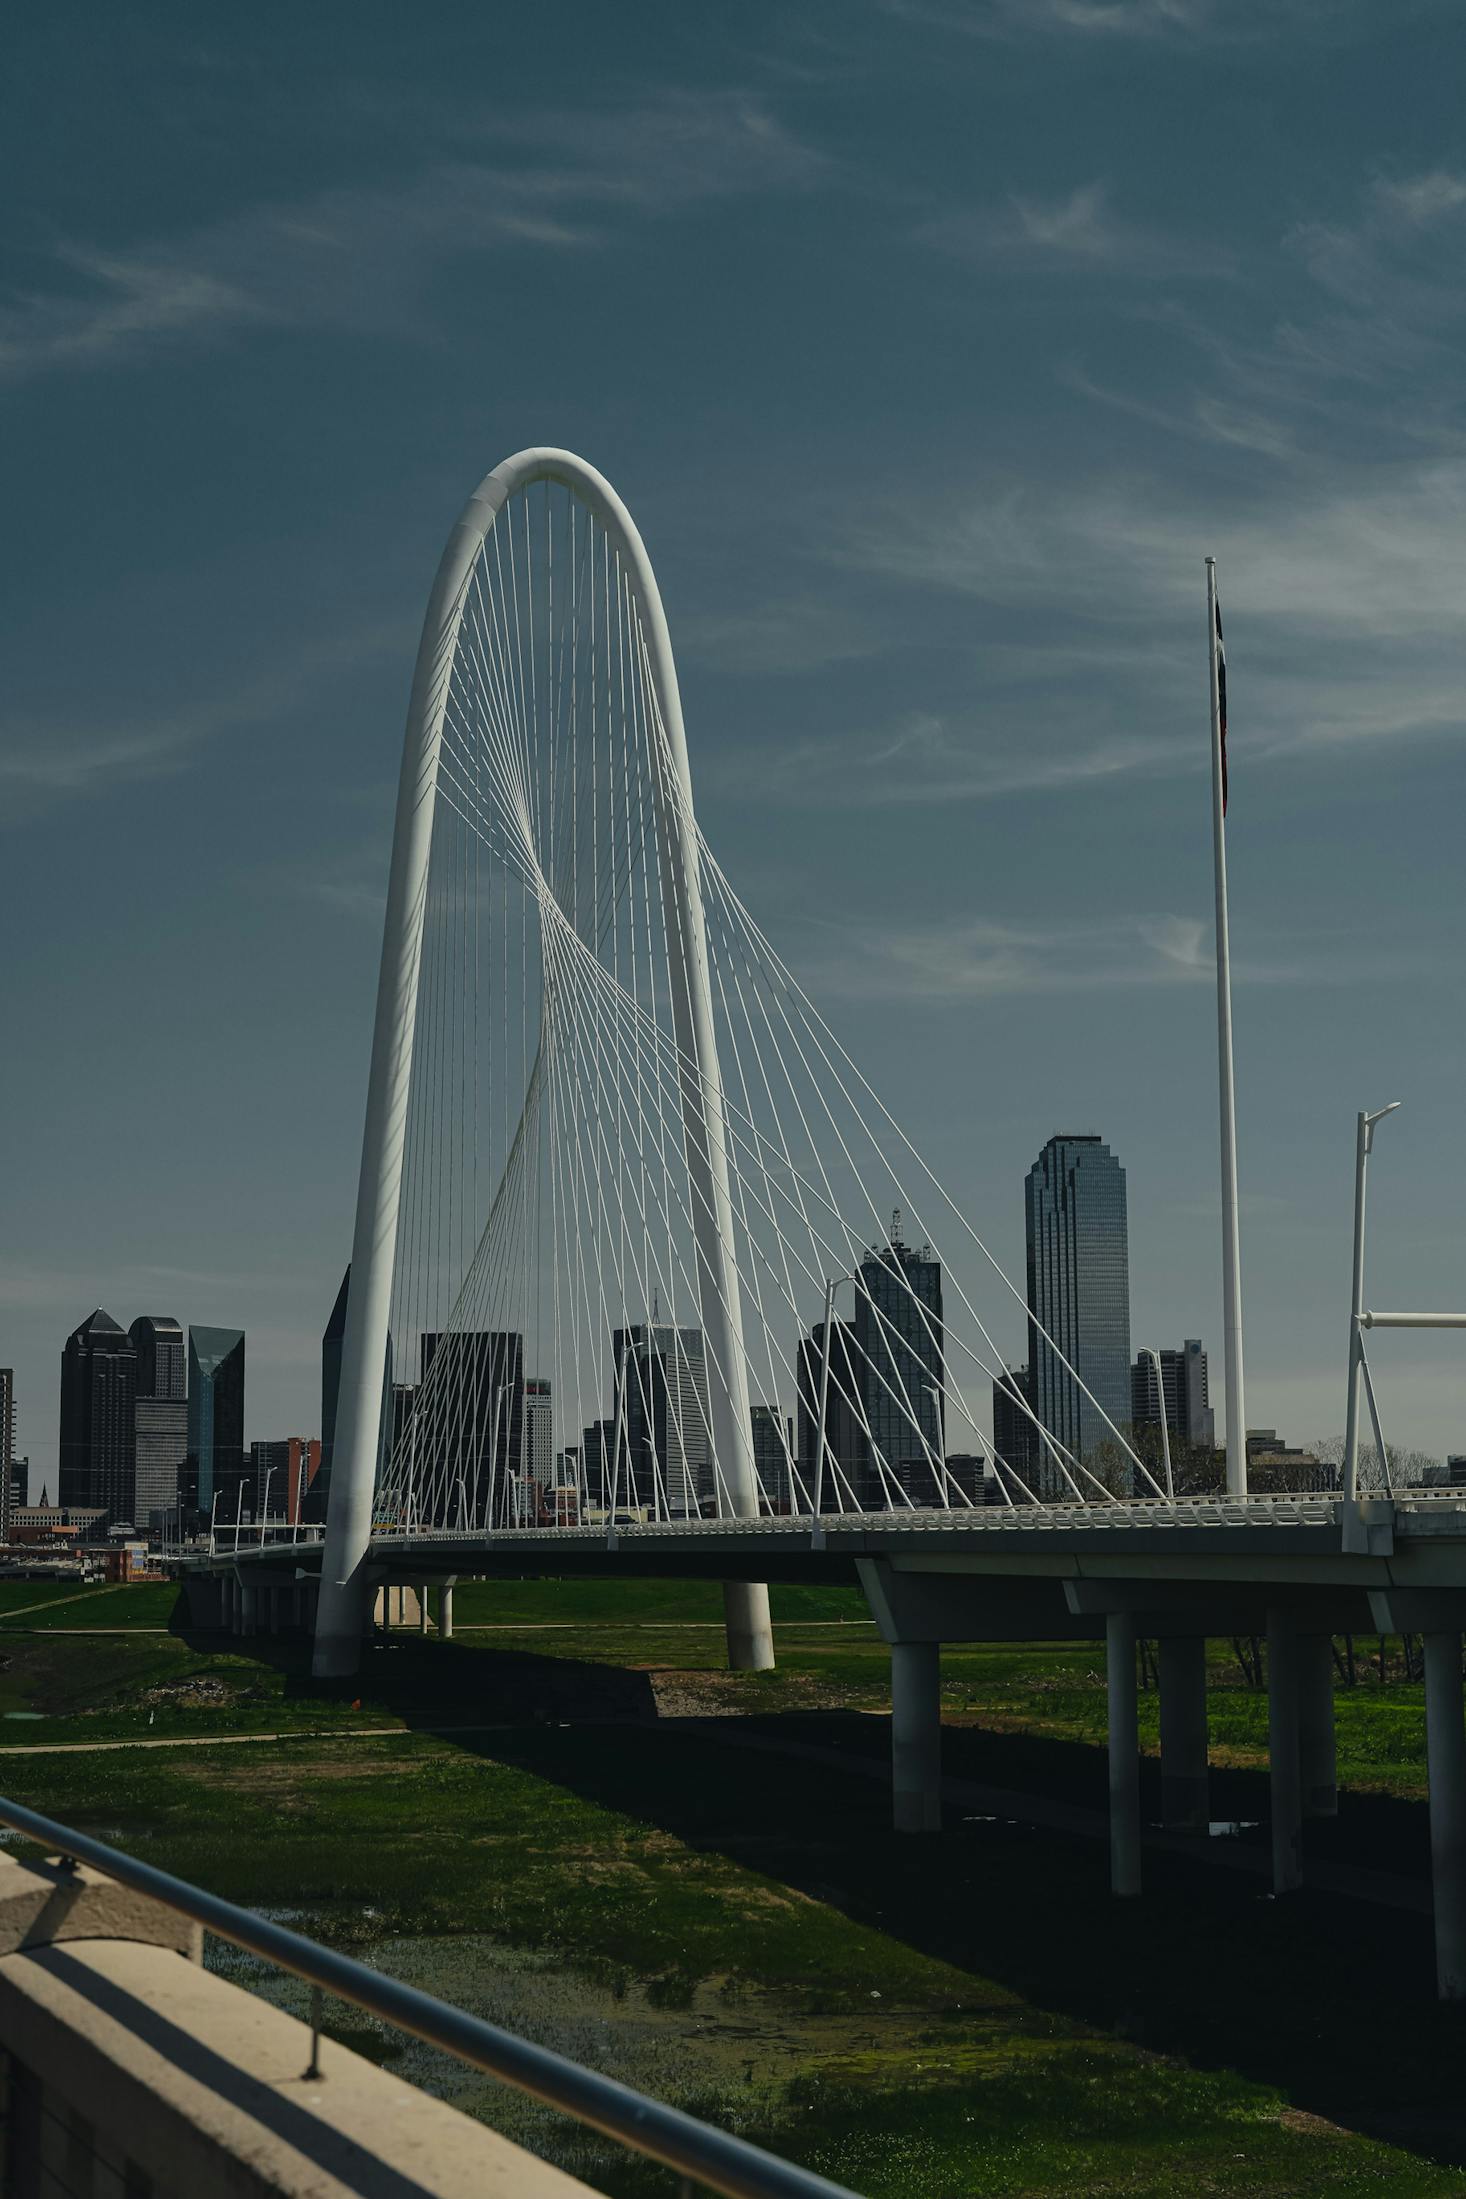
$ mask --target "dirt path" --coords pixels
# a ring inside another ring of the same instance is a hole
[[[399,1738],[418,1733],[433,1738],[514,1730],[502,1722],[437,1727],[386,1725],[347,1729],[317,1728],[251,1733],[209,1733],[167,1736],[147,1736],[97,1741],[0,1744],[0,1756],[29,1756],[64,1753],[99,1753],[130,1749],[160,1750],[169,1748],[222,1746],[292,1741],[316,1742],[352,1738]]]

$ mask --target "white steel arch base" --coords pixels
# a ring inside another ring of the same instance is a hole
[[[700,1310],[709,1350],[727,1376],[712,1404],[714,1443],[737,1516],[756,1517],[758,1506],[727,1161],[727,1135],[713,1017],[700,872],[684,726],[674,658],[657,583],[639,531],[608,481],[568,451],[534,447],[506,459],[480,483],[449,536],[429,600],[413,679],[398,794],[370,1072],[313,1661],[317,1677],[346,1676],[359,1667],[368,1606],[368,1565],[429,864],[444,718],[469,582],[485,541],[510,495],[540,481],[562,484],[595,516],[617,547],[637,601],[675,782],[675,797],[662,797],[659,838],[672,956],[672,1005],[677,1045],[689,1068],[682,1078],[683,1120],[694,1203]],[[736,1669],[766,1669],[774,1663],[767,1588],[759,1583],[725,1583],[728,1656]]]

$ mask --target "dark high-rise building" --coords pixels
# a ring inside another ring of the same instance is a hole
[[[218,1499],[218,1519],[231,1522],[242,1509],[246,1462],[244,1437],[245,1333],[231,1329],[190,1326],[188,1337],[187,1453],[185,1477],[187,1499],[199,1517],[207,1522]]]
[[[142,1316],[132,1322],[128,1332],[137,1357],[135,1407],[135,1515],[132,1523],[141,1531],[159,1531],[178,1501],[188,1454],[186,1349],[181,1325],[172,1317]]]
[[[552,1395],[549,1380],[530,1378],[525,1381],[525,1472],[537,1488],[543,1490],[551,1486],[554,1468]]]
[[[794,1495],[790,1465],[793,1449],[793,1424],[773,1407],[763,1403],[752,1403],[750,1409],[753,1464],[764,1498],[776,1514],[787,1515],[794,1509]]]
[[[14,1463],[15,1415],[14,1369],[0,1367],[0,1541],[9,1541],[10,1514],[15,1502],[13,1475]]]
[[[1055,1136],[1047,1142],[1026,1179],[1026,1228],[1030,1394],[1039,1421],[1071,1454],[1086,1461],[1115,1440],[1107,1421],[1122,1430],[1131,1417],[1127,1206],[1124,1168],[1097,1135]],[[1037,1465],[1043,1494],[1054,1493],[1063,1481],[1051,1459]]]
[[[876,1508],[897,1501],[891,1480],[917,1505],[941,1504],[940,1465],[944,1455],[945,1365],[941,1266],[927,1247],[912,1249],[900,1240],[901,1214],[895,1214],[888,1246],[871,1250],[859,1264],[853,1340],[869,1439],[869,1478],[861,1500]]]
[[[863,1409],[853,1322],[831,1323],[830,1360],[824,1418],[826,1445],[822,1475],[819,1470],[819,1411],[826,1324],[817,1322],[809,1336],[799,1341],[797,1360],[798,1426],[797,1462],[806,1504],[813,1508],[818,1481],[820,1511],[839,1511],[868,1502],[869,1448],[861,1423]]]
[[[1187,1339],[1180,1350],[1164,1349],[1159,1351],[1165,1422],[1172,1437],[1183,1443],[1199,1447],[1214,1447],[1214,1415],[1209,1403],[1207,1355],[1199,1340]],[[1132,1420],[1136,1428],[1160,1426],[1161,1400],[1157,1394],[1155,1365],[1148,1353],[1139,1353],[1133,1362],[1131,1378]]]
[[[423,1332],[420,1338],[420,1377],[414,1405],[414,1423],[426,1460],[425,1471],[435,1479],[445,1473],[450,1511],[458,1502],[459,1484],[468,1518],[482,1521],[502,1518],[512,1475],[523,1476],[525,1439],[523,1337],[517,1332],[449,1332]]]
[[[342,1352],[351,1272],[349,1263],[345,1270],[322,1338],[321,1353],[321,1469],[317,1486],[318,1503],[322,1506],[328,1489],[333,1457],[340,1382]]]
[[[136,1352],[126,1332],[99,1308],[68,1337],[62,1356],[60,1412],[59,1505],[102,1510],[113,1524],[133,1524],[136,1447],[135,1412]]]
[[[1010,1468],[1029,1489],[1034,1489],[1034,1457],[1040,1446],[1031,1415],[1024,1409],[1029,1401],[1029,1367],[1008,1370],[992,1384],[992,1426],[995,1461]],[[1022,1493],[1010,1488],[1009,1494],[1017,1496]]]
[[[348,1262],[321,1341],[321,1466],[308,1493],[306,1519],[319,1523],[325,1519],[335,1445],[342,1360],[351,1271]],[[396,1449],[396,1440],[406,1423],[414,1393],[413,1386],[393,1383],[393,1344],[389,1333],[386,1347],[382,1414],[379,1444],[379,1470]]]
[[[613,1396],[617,1402],[616,1422],[623,1430],[620,1501],[657,1506],[664,1496],[668,1512],[674,1517],[694,1517],[717,1508],[703,1338],[700,1329],[658,1324],[639,1324],[613,1333]]]
[[[578,1473],[584,1506],[603,1510],[609,1506],[613,1491],[615,1444],[615,1423],[610,1419],[602,1419],[583,1431],[582,1445],[576,1467]],[[567,1460],[575,1454],[566,1453]],[[619,1493],[624,1502],[624,1491]]]

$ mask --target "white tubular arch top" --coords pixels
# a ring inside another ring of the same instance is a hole
[[[443,728],[469,585],[486,541],[510,497],[542,481],[562,485],[596,517],[622,560],[636,603],[674,784],[670,802],[658,776],[659,827],[668,904],[674,1029],[683,1064],[680,1081],[689,1173],[699,1189],[694,1208],[701,1319],[709,1350],[727,1374],[713,1403],[714,1449],[737,1513],[751,1517],[758,1510],[721,1079],[714,1027],[700,873],[685,732],[674,658],[659,589],[641,535],[619,495],[597,470],[569,451],[535,446],[496,465],[469,498],[448,539],[429,599],[413,680],[396,814],[346,1320],[315,1654],[318,1675],[355,1670],[364,1616],[370,1539],[429,862]]]

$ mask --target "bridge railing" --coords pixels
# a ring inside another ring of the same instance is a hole
[[[596,2130],[624,2147],[678,2172],[685,2195],[696,2185],[731,2199],[856,2199],[844,2188],[558,2054],[468,2013],[7,1798],[0,1798],[0,1823],[71,1863],[87,1862],[106,1876],[197,1922],[208,1932],[302,1979],[312,1988],[312,2076],[317,2076],[324,1995],[329,1993]]]

